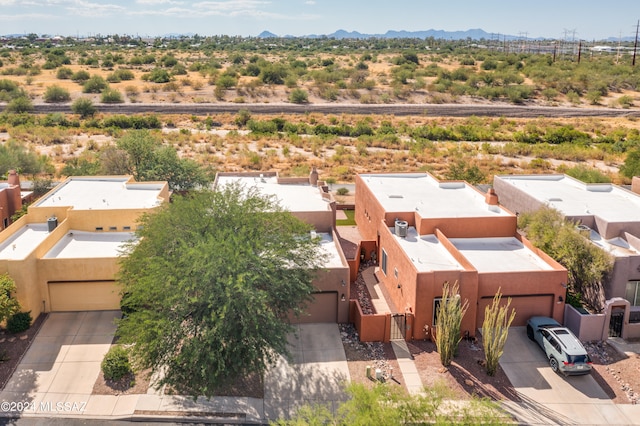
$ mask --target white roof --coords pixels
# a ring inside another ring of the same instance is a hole
[[[609,222],[635,222],[640,221],[640,196],[613,184],[586,184],[572,178],[561,175],[524,175],[520,176],[498,176],[502,180],[509,183],[529,195],[570,217],[581,216],[597,216]]]
[[[328,268],[339,267],[345,266],[342,261],[339,251],[333,239],[332,234],[328,233],[316,233],[317,236],[321,238],[320,243],[320,249],[321,253],[327,255],[327,260],[324,266]]]
[[[0,244],[0,259],[17,260],[25,259],[29,254],[35,250],[44,239],[49,235],[47,223],[32,223],[24,226]]]
[[[72,259],[87,258],[110,258],[117,257],[121,255],[126,243],[135,239],[135,234],[126,232],[87,232],[72,230],[60,239],[43,258],[49,259],[58,258]]]
[[[553,270],[551,266],[532,251],[523,245],[521,241],[514,237],[494,237],[492,238],[455,238],[449,239],[452,243],[471,264],[475,267],[478,272],[514,272],[548,270]]]
[[[34,205],[40,207],[71,206],[78,210],[140,209],[152,208],[161,204],[159,196],[164,184],[158,183],[128,183],[129,177],[109,177],[89,178],[71,178],[54,188],[50,193]]]
[[[403,238],[396,236],[402,249],[411,260],[414,266],[418,272],[440,271],[447,270],[462,270],[464,269],[445,247],[440,243],[436,236],[431,234],[427,235],[419,236],[414,227],[407,228],[407,236]],[[390,228],[393,234],[394,228]]]
[[[426,173],[413,173],[409,174],[364,174],[360,176],[387,212],[402,212],[417,211],[422,218],[487,217],[485,216],[510,216],[508,212],[496,206],[488,205],[485,201],[485,196],[464,182],[439,182]]]
[[[238,182],[247,187],[256,187],[263,195],[273,195],[280,201],[280,205],[286,210],[293,212],[322,211],[326,211],[330,209],[328,201],[322,198],[320,191],[317,187],[312,186],[308,184],[279,184],[276,176],[262,177],[234,176],[219,176],[217,181],[220,186],[228,185],[233,182]]]

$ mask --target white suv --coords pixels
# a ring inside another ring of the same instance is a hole
[[[562,326],[552,318],[536,316],[529,319],[527,323],[527,334],[530,339],[536,341],[545,352],[549,360],[549,364],[554,372],[561,372],[566,375],[577,375],[590,373],[592,367],[590,359],[585,349],[581,343],[570,330]]]

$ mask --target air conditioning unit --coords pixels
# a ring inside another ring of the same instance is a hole
[[[407,235],[408,225],[407,221],[400,220],[396,220],[395,223],[395,233],[397,236],[402,238],[406,238]]]

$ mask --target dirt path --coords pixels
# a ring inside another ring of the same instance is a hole
[[[162,103],[127,103],[123,104],[95,104],[100,113],[121,114],[149,113],[168,114],[184,114],[203,115],[223,113],[235,113],[244,109],[256,114],[301,114],[310,113],[333,114],[369,114],[405,116],[439,116],[458,117],[479,116],[521,118],[554,117],[640,117],[640,109],[583,108],[565,107],[523,106],[504,104],[381,104],[372,105],[338,103],[334,104],[313,104],[299,105],[283,103],[256,104],[208,103],[170,104]],[[34,113],[43,114],[58,112],[71,113],[70,104],[35,104]]]

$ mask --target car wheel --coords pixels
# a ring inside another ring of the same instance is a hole
[[[559,369],[559,365],[557,360],[552,356],[549,360],[549,363],[552,370],[556,373],[558,373]]]
[[[534,341],[534,333],[533,329],[531,325],[527,325],[527,330],[526,328],[527,335],[530,340]]]

